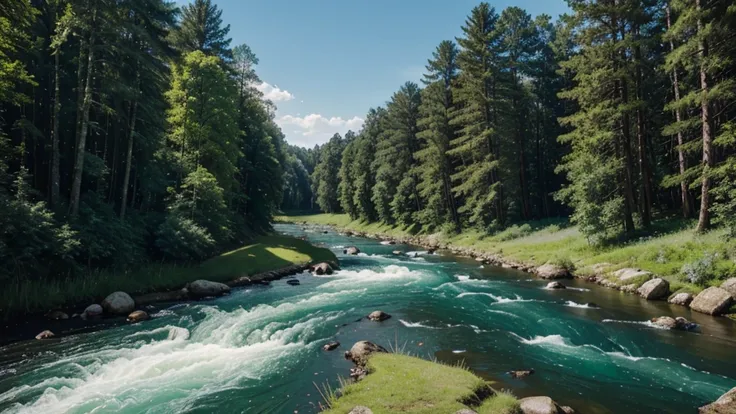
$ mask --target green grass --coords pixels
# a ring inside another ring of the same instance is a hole
[[[270,235],[256,238],[251,244],[210,259],[198,265],[189,266],[166,264],[151,264],[131,272],[97,272],[65,280],[24,281],[8,283],[0,293],[0,314],[5,318],[15,314],[46,311],[58,307],[99,301],[111,292],[124,291],[133,294],[164,291],[183,287],[187,283],[199,279],[226,282],[239,277],[278,269],[291,265],[327,261],[336,261],[335,255],[327,249],[316,247],[305,241],[291,237]]]
[[[329,403],[331,408],[324,412],[330,414],[347,414],[354,406],[361,405],[370,408],[375,414],[406,413],[451,413],[464,408],[468,408],[468,404],[476,399],[476,394],[488,390],[489,384],[462,367],[453,367],[402,354],[375,354],[369,358],[367,367],[369,374],[360,382],[349,384],[342,388],[340,397],[331,396]],[[486,400],[482,407],[488,404],[480,413],[515,414],[513,408],[519,406],[514,397],[507,394],[499,394],[499,397]]]
[[[703,234],[695,234],[694,223],[673,219],[663,219],[654,223],[651,236],[642,237],[623,243],[592,247],[577,229],[563,220],[546,220],[517,225],[492,235],[470,230],[456,235],[437,233],[431,237],[455,247],[469,247],[486,252],[499,254],[510,260],[536,265],[552,262],[573,265],[579,274],[590,274],[592,264],[608,263],[611,271],[626,267],[641,268],[669,280],[673,287],[696,293],[704,288],[686,282],[681,275],[682,266],[700,259],[707,253],[719,253],[715,265],[718,278],[707,283],[712,286],[727,278],[736,276],[736,244],[727,242],[724,230],[716,230]],[[279,216],[280,221],[334,226],[355,231],[384,235],[388,237],[403,237],[418,232],[415,227],[410,234],[406,229],[396,228],[380,223],[367,223],[352,220],[345,214],[320,214],[303,216]]]
[[[500,392],[483,402],[483,404],[475,411],[479,414],[520,414],[522,413],[519,402],[513,395],[507,392]]]

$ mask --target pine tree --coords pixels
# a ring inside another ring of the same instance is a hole
[[[462,28],[465,37],[456,39],[461,47],[458,57],[460,72],[457,91],[453,94],[458,107],[453,111],[451,124],[458,129],[458,135],[451,143],[450,155],[459,158],[461,163],[453,177],[453,191],[464,203],[457,211],[466,216],[470,225],[477,228],[487,230],[494,224],[500,225],[505,221],[502,188],[498,173],[499,167],[500,143],[497,133],[499,103],[498,36],[496,25],[498,17],[494,9],[486,3],[482,3],[473,9]]]
[[[456,83],[458,74],[457,59],[458,51],[456,45],[450,41],[443,41],[439,45],[426,65],[426,71],[423,81],[426,86],[422,93],[422,103],[420,107],[420,118],[417,125],[423,130],[416,135],[423,143],[423,148],[415,154],[419,162],[418,169],[420,180],[418,187],[420,195],[425,202],[425,207],[421,213],[421,222],[430,227],[437,227],[448,222],[452,222],[456,230],[460,224],[455,199],[452,193],[453,162],[448,153],[451,141],[455,136],[456,128],[450,124],[451,114],[454,109],[453,89]]]
[[[392,97],[387,106],[384,130],[377,144],[376,155],[374,162],[376,171],[376,184],[373,189],[372,199],[380,217],[384,222],[407,224],[412,222],[413,213],[421,209],[421,202],[418,192],[418,180],[415,168],[416,163],[414,155],[419,149],[419,144],[417,139],[419,110],[421,100],[419,87],[414,83],[407,81]]]
[[[352,176],[354,180],[354,191],[353,200],[358,216],[364,220],[371,222],[377,220],[378,217],[374,203],[372,199],[372,191],[376,183],[376,164],[374,161],[376,154],[377,143],[380,136],[382,136],[385,123],[386,112],[384,108],[380,107],[378,108],[369,110],[363,129],[357,138],[355,144],[355,156],[352,168]]]
[[[338,188],[340,205],[343,211],[353,220],[358,217],[357,207],[354,203],[355,185],[355,178],[353,175],[353,165],[356,161],[356,142],[348,142],[346,134],[346,146],[342,153],[341,165],[338,174],[339,183]]]
[[[313,179],[316,185],[316,192],[317,202],[323,212],[336,213],[340,211],[340,202],[338,198],[339,173],[344,145],[342,137],[338,134],[334,134],[330,141],[321,147],[320,161],[315,169]]]
[[[186,5],[182,9],[182,14],[179,29],[172,33],[172,42],[183,55],[193,51],[200,51],[209,56],[217,56],[225,63],[229,63],[233,58],[233,53],[230,47],[231,40],[228,36],[230,29],[230,25],[222,25],[222,11],[210,0],[195,0],[191,3]]]

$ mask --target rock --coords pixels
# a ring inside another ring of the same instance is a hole
[[[555,281],[551,282],[549,282],[546,286],[547,289],[566,289],[566,286],[563,284],[559,282]]]
[[[49,330],[45,330],[34,337],[38,340],[49,339],[55,336],[55,334]]]
[[[354,379],[355,381],[359,381],[363,379],[368,374],[367,370],[361,367],[355,367],[350,369],[350,377]]]
[[[436,251],[436,249],[431,248],[427,250],[427,254],[430,255],[434,255]]]
[[[324,351],[331,351],[335,349],[340,346],[340,342],[334,341],[333,341],[326,344],[322,347]]]
[[[669,298],[668,302],[671,304],[679,305],[683,306],[687,306],[692,302],[693,298],[692,294],[684,292],[680,293],[678,293]]]
[[[651,322],[655,325],[663,328],[670,329],[676,329],[677,323],[675,319],[671,317],[667,316],[662,316],[655,318],[651,319]]]
[[[324,234],[328,234],[330,232],[326,230],[321,232]]]
[[[638,285],[634,284],[629,284],[618,287],[618,290],[628,293],[636,293],[639,287]]]
[[[661,278],[656,278],[650,280],[646,282],[637,289],[637,293],[644,298],[648,300],[655,300],[663,298],[669,296],[669,282]]]
[[[381,352],[385,353],[387,350],[380,346],[368,341],[359,341],[353,345],[353,346],[350,350],[345,352],[345,358],[352,361],[354,363],[359,366],[364,366],[367,361],[369,356],[374,353]]]
[[[45,315],[48,319],[55,320],[64,320],[69,319],[69,315],[64,312],[60,310],[52,310]]]
[[[462,409],[455,412],[454,414],[477,414],[477,412],[466,408],[467,409]]]
[[[576,414],[576,412],[572,407],[566,406],[562,406],[560,407],[563,413],[568,414]]]
[[[391,240],[385,240],[380,242],[381,245],[395,245],[396,243],[395,241]]]
[[[333,270],[329,263],[324,262],[311,266],[311,271],[316,275],[331,275],[333,272]]]
[[[698,312],[713,315],[719,315],[725,312],[730,306],[733,300],[730,293],[724,289],[716,287],[709,287],[697,295],[690,304],[690,308]]]
[[[197,280],[188,284],[187,287],[190,295],[196,298],[204,298],[210,296],[217,297],[230,292],[230,287],[222,283],[205,280]]]
[[[587,305],[585,306],[592,308],[601,308],[596,303],[592,302],[588,302],[584,304]]]
[[[545,279],[556,279],[567,278],[571,276],[568,270],[562,267],[549,263],[543,265],[536,268],[534,272],[538,277]]]
[[[652,275],[651,272],[644,271],[640,269],[628,268],[624,268],[614,272],[613,274],[619,281],[623,282],[641,277],[645,277],[647,280],[651,278]]]
[[[297,279],[291,279],[286,281],[287,284],[292,286],[296,286],[300,285],[300,281]]]
[[[676,327],[680,330],[684,330],[689,331],[694,330],[698,328],[697,324],[689,321],[683,317],[676,317],[675,320],[677,324]]]
[[[534,374],[535,370],[534,369],[531,369],[527,370],[523,370],[509,371],[508,374],[513,378],[523,378],[531,375]]]
[[[736,278],[730,278],[723,282],[720,287],[725,290],[729,292],[734,300],[736,300]]]
[[[722,395],[719,399],[712,403],[708,405],[699,408],[698,413],[701,414],[729,414],[736,413],[736,386],[729,391]]]
[[[140,310],[136,310],[128,315],[127,320],[128,322],[132,322],[134,323],[144,321],[150,319],[150,316],[144,311]]]
[[[402,251],[398,250],[394,250],[392,253],[395,255],[402,255],[403,253]]]
[[[93,318],[101,316],[103,312],[103,307],[98,304],[92,304],[87,307],[80,316],[82,319]]]
[[[349,255],[356,255],[361,252],[360,251],[357,247],[353,246],[350,246],[343,250],[343,253]]]
[[[380,310],[378,310],[370,313],[367,317],[369,320],[374,321],[383,321],[388,319],[392,316]]]
[[[523,414],[563,414],[564,412],[550,397],[542,396],[536,396],[534,397],[529,397],[519,400],[521,410]]]
[[[347,414],[373,414],[372,410],[367,407],[363,406],[356,406]]]
[[[107,296],[101,303],[102,308],[108,313],[118,315],[126,315],[133,311],[135,307],[135,303],[131,296],[124,292],[118,291]]]

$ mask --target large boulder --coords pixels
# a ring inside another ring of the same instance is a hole
[[[568,278],[571,276],[569,271],[565,268],[560,266],[549,263],[543,265],[536,268],[534,273],[539,277],[545,279],[557,279]]]
[[[622,282],[626,282],[632,280],[642,278],[649,279],[653,276],[651,272],[644,271],[640,269],[628,268],[624,268],[613,272],[613,275],[618,281]]]
[[[379,310],[370,313],[367,317],[369,320],[374,321],[383,321],[388,319],[391,318],[391,315]]]
[[[669,294],[669,282],[661,278],[656,278],[650,280],[646,282],[637,289],[637,293],[644,298],[648,300],[655,300],[667,297]]]
[[[380,352],[384,353],[388,352],[385,348],[368,341],[359,341],[353,345],[353,346],[350,350],[345,352],[345,358],[360,366],[364,366],[367,362],[369,356],[375,353]]]
[[[107,296],[101,303],[102,308],[108,313],[116,315],[127,315],[135,309],[135,303],[131,296],[124,292],[118,291]]]
[[[698,312],[713,315],[719,315],[725,312],[730,306],[733,300],[731,295],[727,290],[717,287],[709,287],[697,295],[690,304],[690,308]]]
[[[350,246],[343,250],[344,254],[351,255],[356,255],[361,252],[360,251],[357,247],[353,246]]]
[[[325,262],[324,262],[311,266],[311,271],[316,275],[331,275],[333,272],[331,265]]]
[[[698,414],[731,414],[736,413],[736,386],[723,395],[716,401],[708,405],[699,408]]]
[[[687,306],[692,302],[693,298],[692,294],[686,292],[682,292],[676,294],[669,298],[668,303],[683,306]]]
[[[533,397],[529,397],[519,400],[521,411],[525,414],[564,414],[564,412],[556,402],[549,397],[545,396],[537,396]]]
[[[730,278],[723,282],[720,287],[725,290],[729,292],[734,300],[736,300],[736,278]]]
[[[230,287],[222,283],[205,280],[197,280],[188,284],[187,288],[190,295],[196,298],[202,298],[212,296],[220,296],[230,292]]]

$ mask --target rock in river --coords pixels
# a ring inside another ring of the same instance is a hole
[[[729,414],[736,413],[736,386],[726,393],[722,395],[719,399],[712,403],[708,405],[699,408],[698,413],[701,414]]]
[[[719,315],[725,312],[732,303],[733,299],[730,293],[726,290],[716,287],[709,287],[698,294],[693,300],[690,305],[690,308],[698,312],[713,315]]]
[[[187,287],[190,295],[196,298],[202,298],[211,296],[215,297],[223,295],[230,292],[230,287],[222,283],[205,280],[197,280],[188,284]]]
[[[38,340],[49,339],[55,336],[54,333],[49,330],[44,330],[34,338]]]
[[[103,307],[98,304],[93,304],[91,305],[90,305],[86,308],[85,309],[81,315],[81,319],[93,318],[101,316],[103,312]]]
[[[683,306],[687,306],[692,302],[693,298],[692,294],[686,292],[682,292],[676,294],[669,298],[668,303]]]
[[[360,251],[357,247],[353,246],[350,246],[343,250],[343,253],[349,255],[356,255],[361,252]]]
[[[509,371],[508,374],[513,378],[523,378],[531,375],[534,374],[535,370],[534,369],[531,369],[527,370],[523,370]]]
[[[288,279],[286,283],[292,286],[296,286],[300,285],[300,281],[297,279],[290,279],[289,281]]]
[[[340,346],[340,342],[334,341],[332,341],[326,344],[322,347],[324,351],[331,351],[335,349]]]
[[[69,318],[68,314],[60,310],[52,310],[45,315],[48,319],[55,320],[64,320],[69,319]]]
[[[128,315],[127,320],[129,322],[137,323],[138,322],[144,321],[150,319],[150,316],[144,311],[140,310],[136,310]]]
[[[560,266],[549,263],[543,265],[536,268],[534,272],[539,277],[545,279],[557,279],[566,278],[570,277],[570,273],[567,269]]]
[[[661,278],[656,278],[650,280],[646,282],[637,289],[637,293],[644,298],[648,300],[655,300],[663,298],[669,296],[669,282]]]
[[[547,289],[566,289],[566,286],[563,284],[557,281],[551,281],[553,282],[549,282],[546,286]]]
[[[133,311],[135,307],[135,303],[131,296],[124,292],[118,291],[107,296],[101,303],[103,309],[110,314],[121,315],[126,315]]]
[[[369,320],[374,321],[383,321],[388,319],[392,316],[380,310],[378,310],[370,313],[367,317]]]
[[[331,275],[333,272],[331,265],[325,262],[324,262],[311,266],[311,271],[316,275]]]
[[[668,329],[685,330],[687,331],[697,329],[697,324],[693,323],[682,317],[673,318],[668,316],[662,316],[655,318],[651,319],[652,324],[656,325],[656,326]]]
[[[533,397],[529,397],[519,400],[521,410],[523,414],[563,414],[564,412],[556,402],[549,397],[545,396],[537,396]]]
[[[374,353],[381,352],[385,353],[387,350],[379,345],[373,343],[368,341],[359,341],[353,345],[353,346],[350,350],[345,352],[345,358],[352,361],[354,363],[359,366],[364,366],[367,361],[369,356]]]

